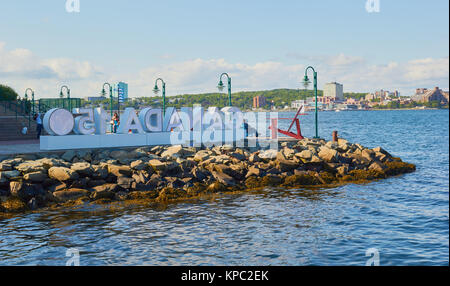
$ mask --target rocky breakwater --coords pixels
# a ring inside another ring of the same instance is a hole
[[[337,142],[328,142],[321,140],[306,139],[301,141],[280,143],[280,150],[254,150],[224,146],[209,149],[189,148],[178,146],[165,147],[161,146],[122,150],[101,150],[69,151],[62,153],[27,155],[18,155],[6,158],[0,158],[0,213],[14,213],[48,207],[72,206],[92,203],[96,204],[123,203],[166,203],[180,200],[197,198],[206,195],[249,190],[267,187],[302,188],[331,187],[346,183],[371,181],[414,171],[415,166],[396,158],[380,147],[370,149],[357,144],[352,144],[342,139]]]

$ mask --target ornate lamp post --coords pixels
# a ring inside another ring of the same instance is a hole
[[[102,90],[102,95],[105,96],[106,94],[105,86],[109,86],[110,105],[110,110],[111,120],[113,117],[113,90],[112,86],[108,83],[106,83],[108,82],[104,83]],[[113,127],[111,124],[111,132],[113,132]]]
[[[63,91],[64,87],[66,90],[68,101],[68,110],[71,111],[71,106],[70,93],[70,89],[65,85],[61,87],[60,93],[60,97],[63,98],[64,96]]]
[[[231,93],[231,77],[226,73],[222,73],[220,77],[220,80],[218,86],[219,91],[223,91],[224,87],[223,81],[222,80],[223,76],[226,76],[228,80],[228,105],[231,106],[232,106]]]
[[[28,99],[28,91],[31,91],[32,92],[31,99],[32,97],[31,101],[32,109],[32,114],[34,114],[35,110],[35,105],[34,92],[31,88],[27,88],[25,92],[25,99],[27,103]]]
[[[165,116],[165,112],[166,96],[166,85],[163,79],[159,78],[155,81],[155,86],[153,90],[154,93],[157,94],[158,94],[160,90],[159,91],[158,85],[158,81],[161,81],[162,85],[162,89],[163,103],[163,113]]]
[[[315,104],[315,137],[313,137],[317,139],[319,138],[318,131],[318,101],[317,82],[317,73],[312,66],[308,66],[305,71],[304,84],[306,88],[309,85],[310,81],[307,74],[307,73],[310,68],[313,72],[314,80],[314,84]]]

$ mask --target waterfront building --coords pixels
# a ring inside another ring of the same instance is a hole
[[[376,98],[375,94],[371,93],[370,93],[365,96],[365,100],[370,102],[371,101],[375,99],[376,99]]]
[[[106,99],[106,97],[102,96],[100,97],[91,97],[83,98],[87,101],[91,103],[96,103],[94,102],[102,101]]]
[[[253,98],[253,108],[256,109],[264,107],[266,104],[266,98],[263,96],[257,96]]]
[[[320,104],[324,104],[326,105],[333,104],[338,101],[340,102],[343,100],[337,100],[336,98],[327,96],[321,96],[317,98],[317,102]],[[312,102],[315,103],[315,98],[313,98]]]
[[[333,83],[329,83],[325,84],[323,92],[323,96],[326,97],[333,98],[335,102],[336,101],[344,101],[343,86],[342,84],[335,82],[331,82]]]
[[[122,102],[127,101],[129,97],[128,96],[128,84],[123,82],[119,82],[117,88],[118,86],[118,90],[119,100]]]
[[[416,89],[416,94],[412,96],[412,100],[416,101],[417,102],[428,103],[434,101],[436,101],[444,104],[449,103],[449,93],[444,91],[438,87],[434,87],[436,88],[429,90],[425,88],[420,88]]]
[[[303,106],[307,105],[307,104],[306,100],[296,100],[291,102],[291,108],[294,109],[298,109]]]

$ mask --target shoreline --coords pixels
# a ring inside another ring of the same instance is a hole
[[[372,109],[363,110],[365,109],[350,110],[343,110],[338,112],[345,112],[352,111],[350,112],[359,111],[380,111],[384,110],[387,111],[406,110],[450,110],[447,108],[423,108],[425,109],[417,108],[407,108],[387,109],[383,109],[372,108]],[[296,112],[298,111],[294,109],[290,109],[288,110],[274,110],[276,111],[270,110],[244,110],[244,112]],[[336,112],[336,110],[319,110],[319,112]],[[304,111],[307,112],[314,112],[314,110],[310,110],[308,111]]]
[[[415,171],[415,165],[403,162],[400,158],[396,158],[380,147],[369,149],[342,139],[336,142],[327,142],[322,139],[304,139],[304,140],[280,143],[279,150],[254,150],[224,146],[205,149],[178,146],[162,147],[164,146],[135,148],[128,150],[88,150],[16,155],[0,161],[0,213],[22,213],[41,209],[70,207],[87,204],[109,205],[122,204],[146,204],[161,203],[166,204],[186,200],[195,200],[205,196],[244,192],[269,187],[281,187],[286,189],[305,188],[333,188],[344,184],[368,182]]]

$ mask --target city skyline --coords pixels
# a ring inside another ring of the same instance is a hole
[[[448,22],[448,1],[380,1],[380,13],[368,13],[365,8],[366,0],[340,2],[328,1],[313,3],[302,1],[283,1],[279,3],[268,1],[247,1],[243,3],[232,1],[227,5],[205,1],[186,3],[180,1],[132,3],[121,1],[80,1],[80,13],[67,13],[64,1],[46,1],[32,2],[20,0],[0,4],[4,15],[0,20],[0,82],[14,87],[21,96],[27,86],[36,90],[36,97],[58,97],[59,87],[65,83],[71,88],[73,97],[98,96],[104,81],[128,83],[130,97],[152,96],[153,82],[159,76],[167,81],[167,95],[215,92],[219,74],[226,71],[233,77],[233,92],[285,88],[303,88],[301,81],[305,67],[313,64],[318,72],[319,89],[323,89],[324,84],[335,81],[344,84],[344,92],[373,92],[380,89],[400,91],[402,95],[410,96],[419,87],[431,88],[438,86],[447,91],[449,87]],[[433,21],[419,20],[424,17],[432,14]]]

